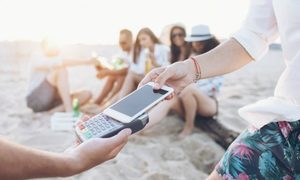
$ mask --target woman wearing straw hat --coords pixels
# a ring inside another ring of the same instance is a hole
[[[218,104],[216,98],[218,94],[223,82],[223,78],[220,76],[199,81],[186,87],[179,96],[184,112],[185,119],[186,123],[183,129],[179,135],[179,138],[182,139],[188,135],[191,134],[194,127],[194,121],[197,114],[202,117],[207,118],[212,117],[216,115],[218,111]],[[191,56],[194,56],[206,53],[219,45],[219,42],[214,35],[211,34],[208,26],[204,25],[197,25],[192,27],[191,34],[184,39],[192,44],[192,51]]]
[[[164,84],[168,85],[174,88],[177,93],[181,92],[186,86],[201,79],[204,79],[232,72],[255,60],[260,59],[268,49],[268,45],[280,35],[286,67],[279,79],[273,96],[255,103],[247,106],[239,110],[240,115],[254,127],[243,132],[231,145],[208,179],[292,179],[300,179],[300,173],[300,71],[299,73],[300,65],[300,1],[290,0],[281,1],[279,0],[252,0],[250,10],[242,28],[237,32],[227,41],[218,47],[211,51],[202,55],[192,57],[185,61],[176,63],[166,67],[158,68],[153,70],[142,80],[141,85],[153,79],[155,83],[155,89],[159,89]]]

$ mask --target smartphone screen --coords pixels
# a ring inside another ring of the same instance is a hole
[[[158,90],[154,90],[152,86],[148,85],[146,85],[141,88],[137,90],[133,93],[127,97],[116,104],[110,107],[112,109],[119,112],[131,117],[135,115],[148,106],[154,102],[167,93],[169,92],[167,91],[162,89]]]

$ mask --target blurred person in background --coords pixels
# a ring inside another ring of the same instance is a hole
[[[121,98],[127,95],[137,88],[137,86],[147,72],[156,67],[165,66],[169,64],[169,48],[165,45],[161,44],[159,40],[152,31],[148,28],[143,28],[138,32],[135,43],[134,42],[133,57],[132,62],[130,66],[129,71],[127,75],[119,96]]]
[[[181,139],[190,134],[191,134],[194,127],[194,123],[196,115],[203,117],[212,117],[217,115],[218,109],[217,95],[219,94],[221,87],[223,83],[223,76],[219,76],[202,80],[188,86],[183,90],[179,96],[181,102],[185,113],[185,125],[179,136],[180,140]],[[206,53],[215,48],[220,44],[216,38],[210,31],[208,26],[204,25],[197,25],[192,27],[191,34],[185,38],[186,41],[192,43],[192,49],[191,56],[200,55]]]
[[[86,103],[90,100],[92,96],[91,92],[85,90],[74,92],[70,92],[68,73],[66,68],[68,67],[86,65],[94,65],[98,62],[94,59],[88,59],[84,60],[80,59],[66,59],[62,57],[59,47],[55,44],[45,39],[41,43],[41,52],[34,54],[31,64],[30,71],[31,71],[29,83],[29,90],[26,97],[27,106],[35,112],[41,112],[45,111],[54,112],[61,111],[72,112],[73,109],[72,104],[72,99],[78,99],[80,106]]]
[[[173,63],[187,59],[190,56],[191,52],[191,47],[190,43],[186,42],[185,39],[186,35],[186,31],[184,27],[182,26],[177,25],[173,25],[170,30],[169,38],[170,44],[170,62]],[[184,114],[179,97],[174,97],[174,98],[168,101],[164,101],[160,103],[152,109],[149,112],[149,122],[146,126],[144,130],[148,129],[155,125],[162,120],[173,110],[180,116],[183,118]]]
[[[136,89],[139,83],[148,71],[149,72],[152,68],[169,65],[169,47],[160,43],[159,39],[155,35],[149,28],[142,28],[138,33],[134,44],[132,61],[128,70],[125,80],[121,89],[117,96],[110,100],[111,101],[100,108],[101,112],[107,107],[118,100],[124,97]]]
[[[132,55],[133,37],[132,32],[127,29],[123,29],[120,31],[119,38],[119,46],[121,50],[114,58],[113,56],[113,63],[115,67],[112,69],[107,68],[103,67],[96,66],[98,71],[97,76],[100,79],[107,78],[102,90],[97,98],[96,97],[95,103],[101,106],[103,105],[113,98],[120,90],[124,82],[129,67],[132,60]]]
[[[165,101],[159,104],[155,107],[149,112],[149,123],[146,128],[150,127],[166,117],[170,110],[174,110],[181,116],[182,116],[186,123],[183,129],[179,135],[179,139],[182,139],[191,133],[194,127],[194,123],[196,115],[198,114],[202,117],[211,117],[217,114],[218,108],[218,104],[216,100],[216,95],[219,93],[223,80],[222,76],[205,80],[199,81],[196,84],[187,86],[181,93],[180,95],[175,97],[168,101]],[[171,62],[174,63],[182,61],[189,57],[205,53],[218,46],[219,42],[210,32],[208,27],[204,25],[197,25],[192,28],[192,33],[187,38],[186,35],[185,29],[179,26],[174,26],[171,30],[170,34],[171,46]]]

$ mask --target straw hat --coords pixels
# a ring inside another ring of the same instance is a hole
[[[202,41],[210,39],[214,37],[210,32],[209,27],[205,25],[199,25],[192,27],[191,34],[184,39],[188,42]]]

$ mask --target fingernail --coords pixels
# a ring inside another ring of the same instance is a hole
[[[159,89],[160,88],[158,83],[155,83],[154,86],[155,89]]]

